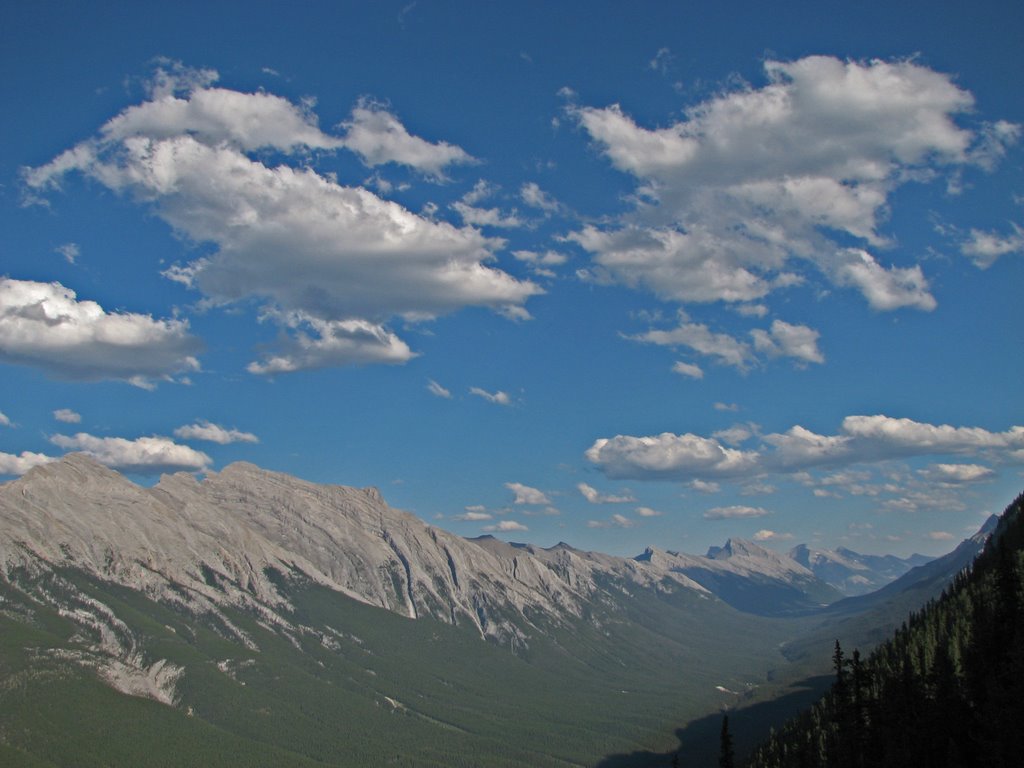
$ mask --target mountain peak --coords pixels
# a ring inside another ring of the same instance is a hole
[[[775,553],[749,540],[737,538],[729,538],[722,547],[713,546],[709,548],[706,557],[717,560],[727,559],[732,557],[739,556],[772,559],[780,557]]]

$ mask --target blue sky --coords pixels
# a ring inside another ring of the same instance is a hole
[[[148,484],[165,471],[215,471],[238,459],[320,482],[379,486],[389,502],[456,532],[635,555],[647,544],[697,553],[734,535],[784,550],[799,542],[871,552],[939,554],[1003,508],[1024,485],[1024,309],[1024,99],[1024,7],[1011,2],[960,3],[474,3],[421,1],[412,3],[198,4],[6,4],[0,12],[0,226],[0,472],[8,479],[68,451],[82,450]]]

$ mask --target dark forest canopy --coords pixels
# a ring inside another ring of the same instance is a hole
[[[875,650],[865,661],[856,649],[848,658],[837,640],[833,658],[835,680],[830,691],[814,707],[791,720],[757,749],[748,763],[751,768],[851,768],[919,765],[940,768],[1018,766],[1024,751],[1024,731],[1019,724],[1024,705],[1024,493],[1008,507],[987,546],[971,568],[961,572],[943,594],[910,616],[893,638]]]

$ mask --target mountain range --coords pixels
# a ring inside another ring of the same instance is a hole
[[[770,698],[814,667],[793,663],[800,640],[843,624],[844,630],[882,632],[899,618],[879,606],[929,598],[984,541],[984,534],[963,544],[957,562],[938,562],[907,591],[891,586],[929,567],[920,555],[905,559],[796,548],[787,556],[736,538],[700,557],[652,548],[632,559],[581,551],[563,543],[546,549],[487,537],[464,539],[388,506],[377,490],[315,484],[239,462],[199,480],[189,474],[166,475],[152,488],[141,487],[84,455],[72,454],[0,486],[0,618],[7,639],[0,657],[0,755],[21,764],[66,765],[107,764],[112,754],[147,755],[70,728],[60,749],[53,745],[53,724],[31,715],[47,698],[37,686],[53,680],[133,712],[141,729],[172,717],[170,731],[200,745],[166,764],[214,763],[215,743],[265,756],[266,765],[355,765],[372,763],[393,749],[398,759],[414,765],[579,765],[620,753],[653,760],[672,740],[671,725],[723,707]],[[324,713],[364,724],[358,735],[323,731]],[[857,607],[867,587],[885,584],[891,592]],[[64,690],[61,706],[73,713],[87,702]],[[271,728],[263,712],[284,710]]]

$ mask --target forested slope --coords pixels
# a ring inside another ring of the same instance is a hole
[[[1018,766],[1024,751],[1024,731],[1019,727],[1024,705],[1024,498],[1022,494],[1008,507],[991,539],[972,567],[962,572],[941,596],[910,616],[893,638],[877,648],[865,661],[856,650],[848,659],[837,641],[833,661],[836,679],[830,691],[815,706],[792,720],[753,753],[749,763],[752,768],[902,766]]]

